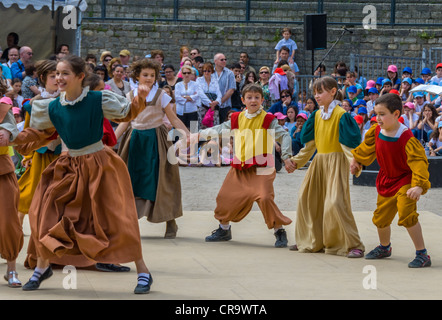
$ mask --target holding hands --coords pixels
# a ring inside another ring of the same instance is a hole
[[[289,158],[285,160],[284,161],[285,169],[286,169],[288,173],[290,173],[294,172],[297,168],[297,164],[294,162]]]
[[[357,174],[362,168],[361,164],[359,163],[353,158],[350,164],[350,171],[352,175],[357,175]]]

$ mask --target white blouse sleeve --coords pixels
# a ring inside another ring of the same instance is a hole
[[[120,95],[108,90],[102,90],[102,106],[104,117],[108,119],[121,119],[126,117],[130,110],[131,101],[121,95]]]
[[[54,127],[50,119],[48,110],[50,102],[54,101],[56,98],[51,98],[49,99],[33,100],[32,105],[30,123],[30,127],[40,130],[48,129]]]

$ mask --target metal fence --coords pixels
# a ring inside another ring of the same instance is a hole
[[[138,18],[126,17],[122,11],[121,16],[108,16],[107,11],[108,0],[97,0],[100,7],[100,12],[98,16],[90,13],[82,18],[85,20],[99,20],[103,21],[108,20],[141,21],[145,21],[184,22],[198,22],[221,23],[248,24],[276,24],[291,25],[296,24],[300,25],[304,24],[303,19],[272,19],[268,20],[264,19],[256,19],[254,16],[254,11],[272,11],[273,7],[266,7],[262,8],[253,6],[259,1],[249,0],[242,0],[242,8],[235,6],[236,9],[245,11],[242,19],[228,20],[212,19],[208,16],[197,19],[192,19],[184,17],[179,13],[182,5],[180,0],[174,0],[167,5],[170,10],[169,17],[161,17],[155,16]],[[378,1],[371,3],[359,2],[358,5],[362,7],[369,4],[375,5],[380,2],[387,7],[389,12],[383,19],[378,19],[377,25],[382,26],[409,26],[432,27],[441,27],[442,23],[433,23],[429,24],[428,21],[416,22],[409,19],[405,19],[397,14],[399,5],[408,3],[406,1],[400,2],[397,0],[385,0],[384,2]],[[310,13],[326,13],[327,9],[323,4],[329,4],[322,0],[311,1]],[[332,25],[337,25],[350,24],[353,26],[362,26],[364,22],[360,19],[354,20],[350,22],[344,22],[343,20],[335,21],[331,19],[327,19],[327,24]],[[287,6],[296,6],[297,3],[307,3],[304,1],[286,1]],[[335,2],[341,2],[341,0]]]

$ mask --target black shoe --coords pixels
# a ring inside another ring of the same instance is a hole
[[[220,227],[219,228],[213,231],[211,235],[206,237],[205,240],[207,242],[228,241],[232,239],[231,232],[231,228],[230,226],[228,230],[225,230]]]
[[[286,248],[288,243],[287,236],[285,229],[279,229],[279,230],[274,233],[274,234],[276,238],[275,247],[280,248]]]
[[[53,275],[53,272],[51,266],[49,266],[46,271],[42,274],[38,280],[29,280],[22,288],[22,290],[27,291],[37,290],[39,287],[42,281],[43,281],[49,278]],[[34,273],[36,272],[35,270]]]
[[[140,277],[148,282],[146,285],[138,284],[134,290],[134,293],[137,294],[146,294],[150,292],[150,288],[153,282],[153,279],[151,274],[148,275],[150,275],[149,278],[142,276],[137,277],[140,278]]]
[[[130,268],[125,266],[119,266],[114,264],[96,263],[96,269],[107,272],[129,272],[130,270]]]

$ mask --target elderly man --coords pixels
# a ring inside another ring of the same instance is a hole
[[[13,63],[18,61],[19,59],[19,49],[16,47],[10,47],[8,53],[8,61],[5,63],[3,64],[5,65],[10,68],[12,68],[11,67]]]
[[[20,59],[16,62],[11,65],[11,68],[12,78],[18,78],[21,80],[23,80],[25,76],[25,69],[29,64],[30,66],[33,54],[33,53],[31,48],[27,46],[23,46],[19,51]]]
[[[227,116],[232,106],[231,101],[231,97],[234,92],[236,88],[236,83],[234,73],[230,69],[226,68],[227,59],[223,53],[217,53],[214,57],[215,71],[212,75],[218,82],[221,94],[222,95],[220,108],[219,111],[219,119],[220,124],[227,120]]]

